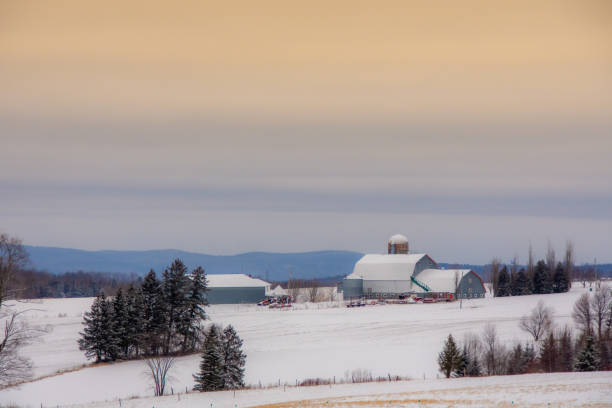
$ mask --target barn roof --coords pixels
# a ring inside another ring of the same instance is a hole
[[[429,256],[426,254],[366,254],[356,263],[352,274],[346,277],[349,279],[384,280],[409,280],[413,274],[416,264],[422,259]]]
[[[208,283],[208,287],[265,287],[269,285],[268,283],[262,280],[255,278],[250,277],[245,274],[207,274],[206,277]]]

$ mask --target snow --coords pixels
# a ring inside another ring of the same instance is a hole
[[[246,382],[252,384],[292,384],[309,377],[342,378],[348,370],[369,369],[374,376],[401,375],[416,379],[430,379],[436,384],[443,382],[435,380],[437,373],[436,358],[446,336],[451,333],[460,341],[467,332],[480,332],[487,322],[495,323],[500,337],[505,342],[528,340],[528,336],[517,328],[520,317],[530,312],[540,299],[555,311],[555,325],[571,324],[571,309],[578,297],[589,288],[575,287],[569,293],[515,297],[474,299],[451,303],[374,306],[350,309],[336,303],[298,305],[294,310],[277,310],[248,305],[214,305],[206,308],[211,320],[222,325],[232,324],[243,340],[247,356]],[[87,368],[42,379],[0,392],[0,405],[10,402],[30,406],[75,404],[131,397],[152,395],[141,361],[130,361]],[[38,343],[25,347],[24,354],[32,358],[36,377],[79,366],[87,361],[77,345],[83,312],[89,310],[91,299],[49,299],[37,304],[16,304],[19,309],[36,308],[26,313],[31,323],[54,329]],[[184,390],[193,386],[192,374],[196,372],[200,355],[179,357],[174,373],[173,390]]]
[[[348,279],[383,280],[409,280],[413,273],[417,262],[427,255],[425,254],[366,254],[356,263],[353,273],[346,278]]]
[[[244,274],[207,274],[206,276],[208,287],[266,287],[270,284],[262,280],[254,278]]]
[[[392,236],[391,236],[388,242],[390,244],[403,244],[408,243],[408,238],[405,236],[401,234],[396,234]]]

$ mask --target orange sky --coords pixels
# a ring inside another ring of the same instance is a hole
[[[4,1],[0,7],[0,69],[3,94],[0,110],[15,113],[118,115],[166,115],[170,116],[225,115],[337,118],[341,116],[382,119],[410,116],[459,117],[489,115],[573,115],[592,119],[609,117],[612,88],[612,7],[608,1],[492,1],[302,2],[158,2]]]
[[[485,262],[493,255],[511,256],[529,243],[545,245],[547,239],[574,239],[584,261],[610,252],[612,221],[612,3],[608,0],[494,1],[226,1],[59,1],[0,0],[0,229],[22,236],[28,243],[89,248],[145,249],[169,247],[219,253],[259,250],[295,251],[333,248],[373,251],[393,233],[402,232],[437,259],[462,262]]]

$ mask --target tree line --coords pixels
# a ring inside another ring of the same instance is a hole
[[[185,353],[198,350],[204,339],[203,321],[206,317],[204,308],[207,304],[206,297],[207,284],[204,269],[198,266],[190,274],[182,261],[178,258],[162,273],[162,278],[158,279],[153,269],[148,273],[139,287],[130,286],[125,293],[121,288],[113,298],[107,298],[103,292],[96,297],[89,312],[84,314],[84,329],[78,342],[80,350],[84,351],[88,358],[95,358],[95,362]]]
[[[443,349],[438,356],[439,370],[447,377],[518,374],[540,372],[562,372],[608,370],[612,370],[612,294],[608,285],[599,285],[593,294],[585,293],[574,303],[572,315],[577,331],[568,325],[558,329],[554,327],[553,312],[540,301],[530,314],[522,317],[519,326],[524,331],[532,335],[533,341],[524,343],[515,343],[509,347],[500,341],[494,325],[487,324],[480,336],[473,333],[466,334],[463,341],[459,344],[450,333],[446,340]]]
[[[492,288],[494,297],[517,296],[535,294],[561,293],[569,291],[575,269],[574,262],[574,251],[573,244],[568,241],[563,261],[556,262],[556,253],[549,243],[545,259],[541,259],[535,262],[532,247],[529,247],[528,260],[526,267],[519,270],[518,257],[515,256],[510,265],[504,265],[497,259],[493,259],[490,265]]]
[[[95,297],[102,291],[109,296],[114,296],[120,288],[125,291],[132,285],[140,285],[143,277],[137,277],[133,274],[129,275],[117,273],[93,272],[76,271],[57,275],[44,271],[29,269],[23,269],[13,276],[7,288],[19,298],[31,299],[40,298],[63,298],[86,297]]]

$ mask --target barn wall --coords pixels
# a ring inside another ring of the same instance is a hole
[[[342,283],[343,298],[346,300],[355,297],[361,297],[363,294],[363,279],[345,279]]]
[[[411,282],[409,276],[406,280],[370,280],[364,281],[363,288],[364,294],[373,293],[398,293],[396,294],[406,293],[411,291]]]
[[[484,297],[485,291],[484,287],[479,277],[473,272],[469,272],[468,274],[464,275],[459,284],[456,293],[457,297],[468,298],[480,297]]]
[[[233,288],[223,287],[217,287],[209,288],[207,295],[209,304],[227,304],[250,303],[256,303],[265,298],[265,287],[237,287]]]

